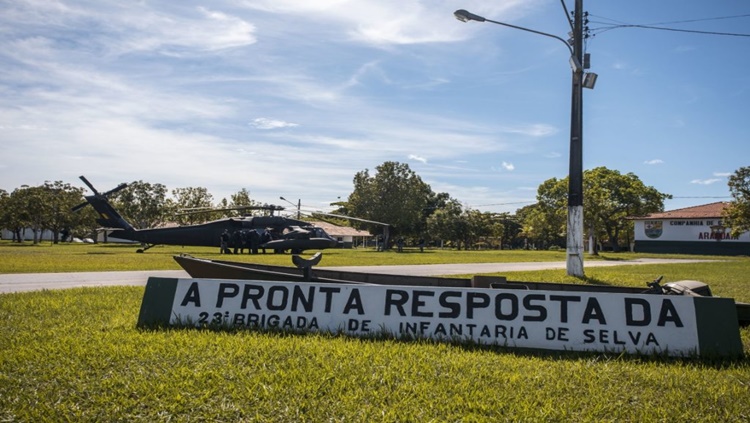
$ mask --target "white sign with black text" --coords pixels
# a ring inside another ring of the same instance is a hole
[[[373,336],[385,333],[398,337],[415,337],[442,340],[470,340],[481,343],[514,347],[558,350],[657,353],[667,352],[672,355],[697,354],[699,346],[694,297],[633,294],[458,288],[417,287],[215,280],[179,279],[175,288],[169,324],[219,325],[237,327],[277,328],[282,330],[339,332],[357,336]]]

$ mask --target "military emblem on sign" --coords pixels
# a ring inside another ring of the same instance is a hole
[[[645,235],[648,237],[653,239],[658,238],[662,235],[663,229],[663,221],[649,221],[645,223]]]

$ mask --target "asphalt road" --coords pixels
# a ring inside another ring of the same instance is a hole
[[[383,274],[397,274],[417,276],[450,275],[477,274],[503,272],[560,269],[566,269],[566,262],[516,262],[512,263],[474,263],[452,264],[416,265],[406,266],[356,266],[331,268],[336,270],[365,272]],[[637,260],[618,261],[590,260],[585,262],[585,268],[614,266],[671,263],[683,263],[710,261],[710,260],[670,259],[655,259],[646,258]]]
[[[4,293],[33,291],[47,289],[62,289],[79,287],[126,286],[145,286],[148,278],[152,276],[158,277],[189,278],[188,274],[180,269],[161,271],[80,272],[70,273],[0,274],[0,294]],[[334,269],[385,274],[395,274],[421,276],[493,273],[502,272],[555,269],[565,269],[566,262],[525,262],[523,263],[480,263],[391,266],[366,266],[338,267]],[[585,268],[595,267],[671,263],[689,263],[711,261],[708,260],[671,259],[639,259],[624,261],[586,261]]]

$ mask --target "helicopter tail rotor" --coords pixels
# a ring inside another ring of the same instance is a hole
[[[99,193],[91,183],[83,176],[78,177],[87,185],[92,192],[94,197],[105,199],[119,191],[127,187],[128,183],[122,183],[116,187],[104,193]],[[88,200],[76,206],[71,209],[74,213],[81,209],[90,204]]]

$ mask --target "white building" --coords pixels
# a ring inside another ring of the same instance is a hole
[[[34,237],[34,233],[32,229],[28,228],[22,230],[21,235],[24,241],[33,241]],[[48,230],[43,230],[39,238],[39,241],[51,241],[54,239],[54,235],[52,231]],[[7,240],[12,240],[14,236],[12,231],[6,229],[2,229],[0,233],[0,239]]]
[[[731,228],[725,227],[722,223],[723,210],[731,204],[725,201],[708,204],[652,214],[645,216],[631,218],[635,223],[634,252],[641,252],[695,254],[726,255],[750,255],[750,232],[745,232],[735,237],[731,237]]]
[[[368,232],[355,229],[355,228],[343,226],[338,226],[327,222],[319,221],[309,222],[321,228],[332,237],[338,241],[343,242],[344,248],[350,248],[363,245],[373,236]]]

